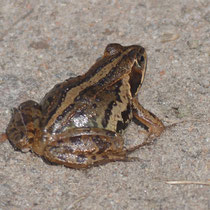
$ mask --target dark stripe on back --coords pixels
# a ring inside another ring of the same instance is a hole
[[[101,79],[96,83],[93,85],[86,88],[79,93],[78,96],[80,96],[79,98],[75,98],[75,102],[76,101],[80,100],[82,96],[85,96],[89,91],[89,94],[95,94],[97,91],[98,87],[106,86],[108,84],[112,82],[113,82],[118,79],[119,80],[123,75],[125,70],[124,69],[119,67],[123,61],[124,62],[128,57],[132,56],[133,52],[134,51],[130,51],[128,54],[124,55],[121,59],[117,64],[116,66],[112,68],[106,76]],[[122,71],[121,73],[119,70],[119,68]]]
[[[121,53],[118,53],[111,57],[112,58],[103,59],[103,62],[100,62],[100,61],[91,67],[86,74],[73,78],[72,77],[63,82],[64,83],[67,83],[62,86],[63,85],[60,85],[60,89],[57,94],[59,95],[57,95],[59,98],[56,104],[57,104],[48,115],[50,115],[45,123],[47,124],[52,116],[56,113],[57,109],[61,104],[64,99],[65,101],[66,96],[71,89],[79,85],[88,81],[104,68],[106,66],[121,55]],[[56,90],[58,87],[58,85],[57,85],[52,89],[50,90],[48,94],[50,94],[51,90],[53,93],[53,91],[57,92]],[[74,80],[76,80],[77,79],[76,83]],[[72,81],[74,82],[71,82]],[[46,96],[47,98],[47,95]]]
[[[108,106],[106,110],[105,109],[105,113],[102,120],[102,124],[105,129],[109,121],[111,113],[112,113],[112,109],[115,103],[115,101],[111,101]]]
[[[129,115],[131,111],[130,103],[129,105],[128,103],[126,110],[121,113],[122,119],[123,117],[123,121],[118,121],[117,123],[117,127],[116,131],[119,133],[121,133],[121,131],[123,131],[128,125],[130,120],[129,119]]]

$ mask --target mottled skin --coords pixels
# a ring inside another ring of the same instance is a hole
[[[133,118],[147,130],[149,136],[159,136],[165,128],[162,122],[153,114],[146,110],[138,103],[137,94],[143,82],[146,69],[147,59],[146,53],[143,47],[135,45],[124,47],[118,44],[109,44],[106,48],[103,57],[94,64],[84,75],[69,79],[57,85],[50,91],[45,96],[40,104],[33,101],[27,101],[21,104],[18,108],[14,108],[12,117],[6,131],[8,138],[13,146],[23,152],[32,151],[52,163],[61,164],[73,168],[85,168],[91,166],[118,160],[123,161],[129,160],[128,153],[142,146],[142,144],[126,149],[121,134]]]

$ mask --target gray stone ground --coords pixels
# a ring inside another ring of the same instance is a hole
[[[164,0],[124,1],[110,0],[104,1],[84,0],[80,1],[72,0],[51,1],[31,0],[16,1],[0,0],[0,131],[4,132],[10,118],[10,109],[29,99],[38,101],[57,83],[62,81],[70,76],[82,74],[101,56],[106,45],[112,42],[117,42],[125,45],[140,44],[147,49],[148,57],[148,68],[145,81],[138,98],[144,106],[161,118],[166,125],[186,120],[185,122],[166,130],[163,134],[153,145],[140,149],[131,155],[141,158],[141,162],[116,162],[82,171],[70,169],[60,166],[51,166],[44,163],[42,159],[31,153],[25,154],[15,151],[8,142],[2,143],[0,147],[0,209],[120,209],[210,209],[210,134],[209,127],[210,109],[209,104],[210,96],[209,92],[210,70],[210,2],[206,0]],[[125,134],[126,145],[137,144],[142,138],[136,125],[132,123]],[[184,184],[180,185],[170,185],[165,182],[169,180],[203,182],[209,185]]]

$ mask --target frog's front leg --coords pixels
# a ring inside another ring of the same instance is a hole
[[[39,104],[31,100],[23,103],[19,105],[18,109],[14,108],[13,110],[12,117],[10,121],[6,130],[6,133],[7,137],[13,146],[17,149],[21,150],[22,152],[26,152],[32,149],[32,146],[34,142],[35,138],[40,138],[41,136],[41,123],[42,115],[41,108]]]
[[[127,151],[123,148],[124,142],[120,134],[114,132],[99,128],[74,128],[64,133],[57,135],[52,136],[53,141],[46,144],[43,154],[43,158],[52,163],[64,165],[68,167],[75,168],[86,168],[95,165],[116,161],[125,161],[130,159],[126,155]]]
[[[147,130],[148,136],[152,138],[160,136],[163,131],[164,131],[165,127],[161,120],[156,116],[152,113],[145,109],[144,108],[143,106],[139,104],[138,100],[135,97],[133,100],[133,104],[134,108],[133,113],[134,121],[135,121],[141,125]]]

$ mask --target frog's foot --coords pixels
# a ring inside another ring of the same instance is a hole
[[[149,138],[152,138],[159,137],[164,130],[165,130],[165,126],[164,125],[159,118],[152,113],[145,109],[144,108],[143,106],[139,104],[138,100],[135,98],[133,99],[134,111],[133,109],[134,122],[144,128]]]
[[[15,107],[12,111],[12,117],[10,121],[6,130],[6,134],[9,140],[13,146],[17,149],[21,150],[22,152],[26,152],[30,150],[35,136],[39,133],[40,127],[41,117],[42,117],[40,105],[37,103],[33,101],[27,101],[23,103],[16,109]]]
[[[95,156],[91,156],[91,158],[95,158],[96,157],[95,161],[92,165],[96,166],[99,165],[106,164],[112,162],[120,161],[125,162],[130,162],[137,161],[141,160],[137,157],[128,157],[124,151],[119,151],[119,153],[115,153],[109,152],[105,154]]]
[[[169,120],[165,121],[170,125],[165,126],[166,129],[169,129],[181,124],[190,123],[203,123],[210,124],[210,119],[203,120],[197,119],[183,119],[185,120],[171,121],[167,121]]]
[[[142,143],[128,148],[125,148],[126,153],[127,155],[137,150],[142,147],[148,146],[152,144],[154,140],[154,138],[151,138],[149,135]]]

